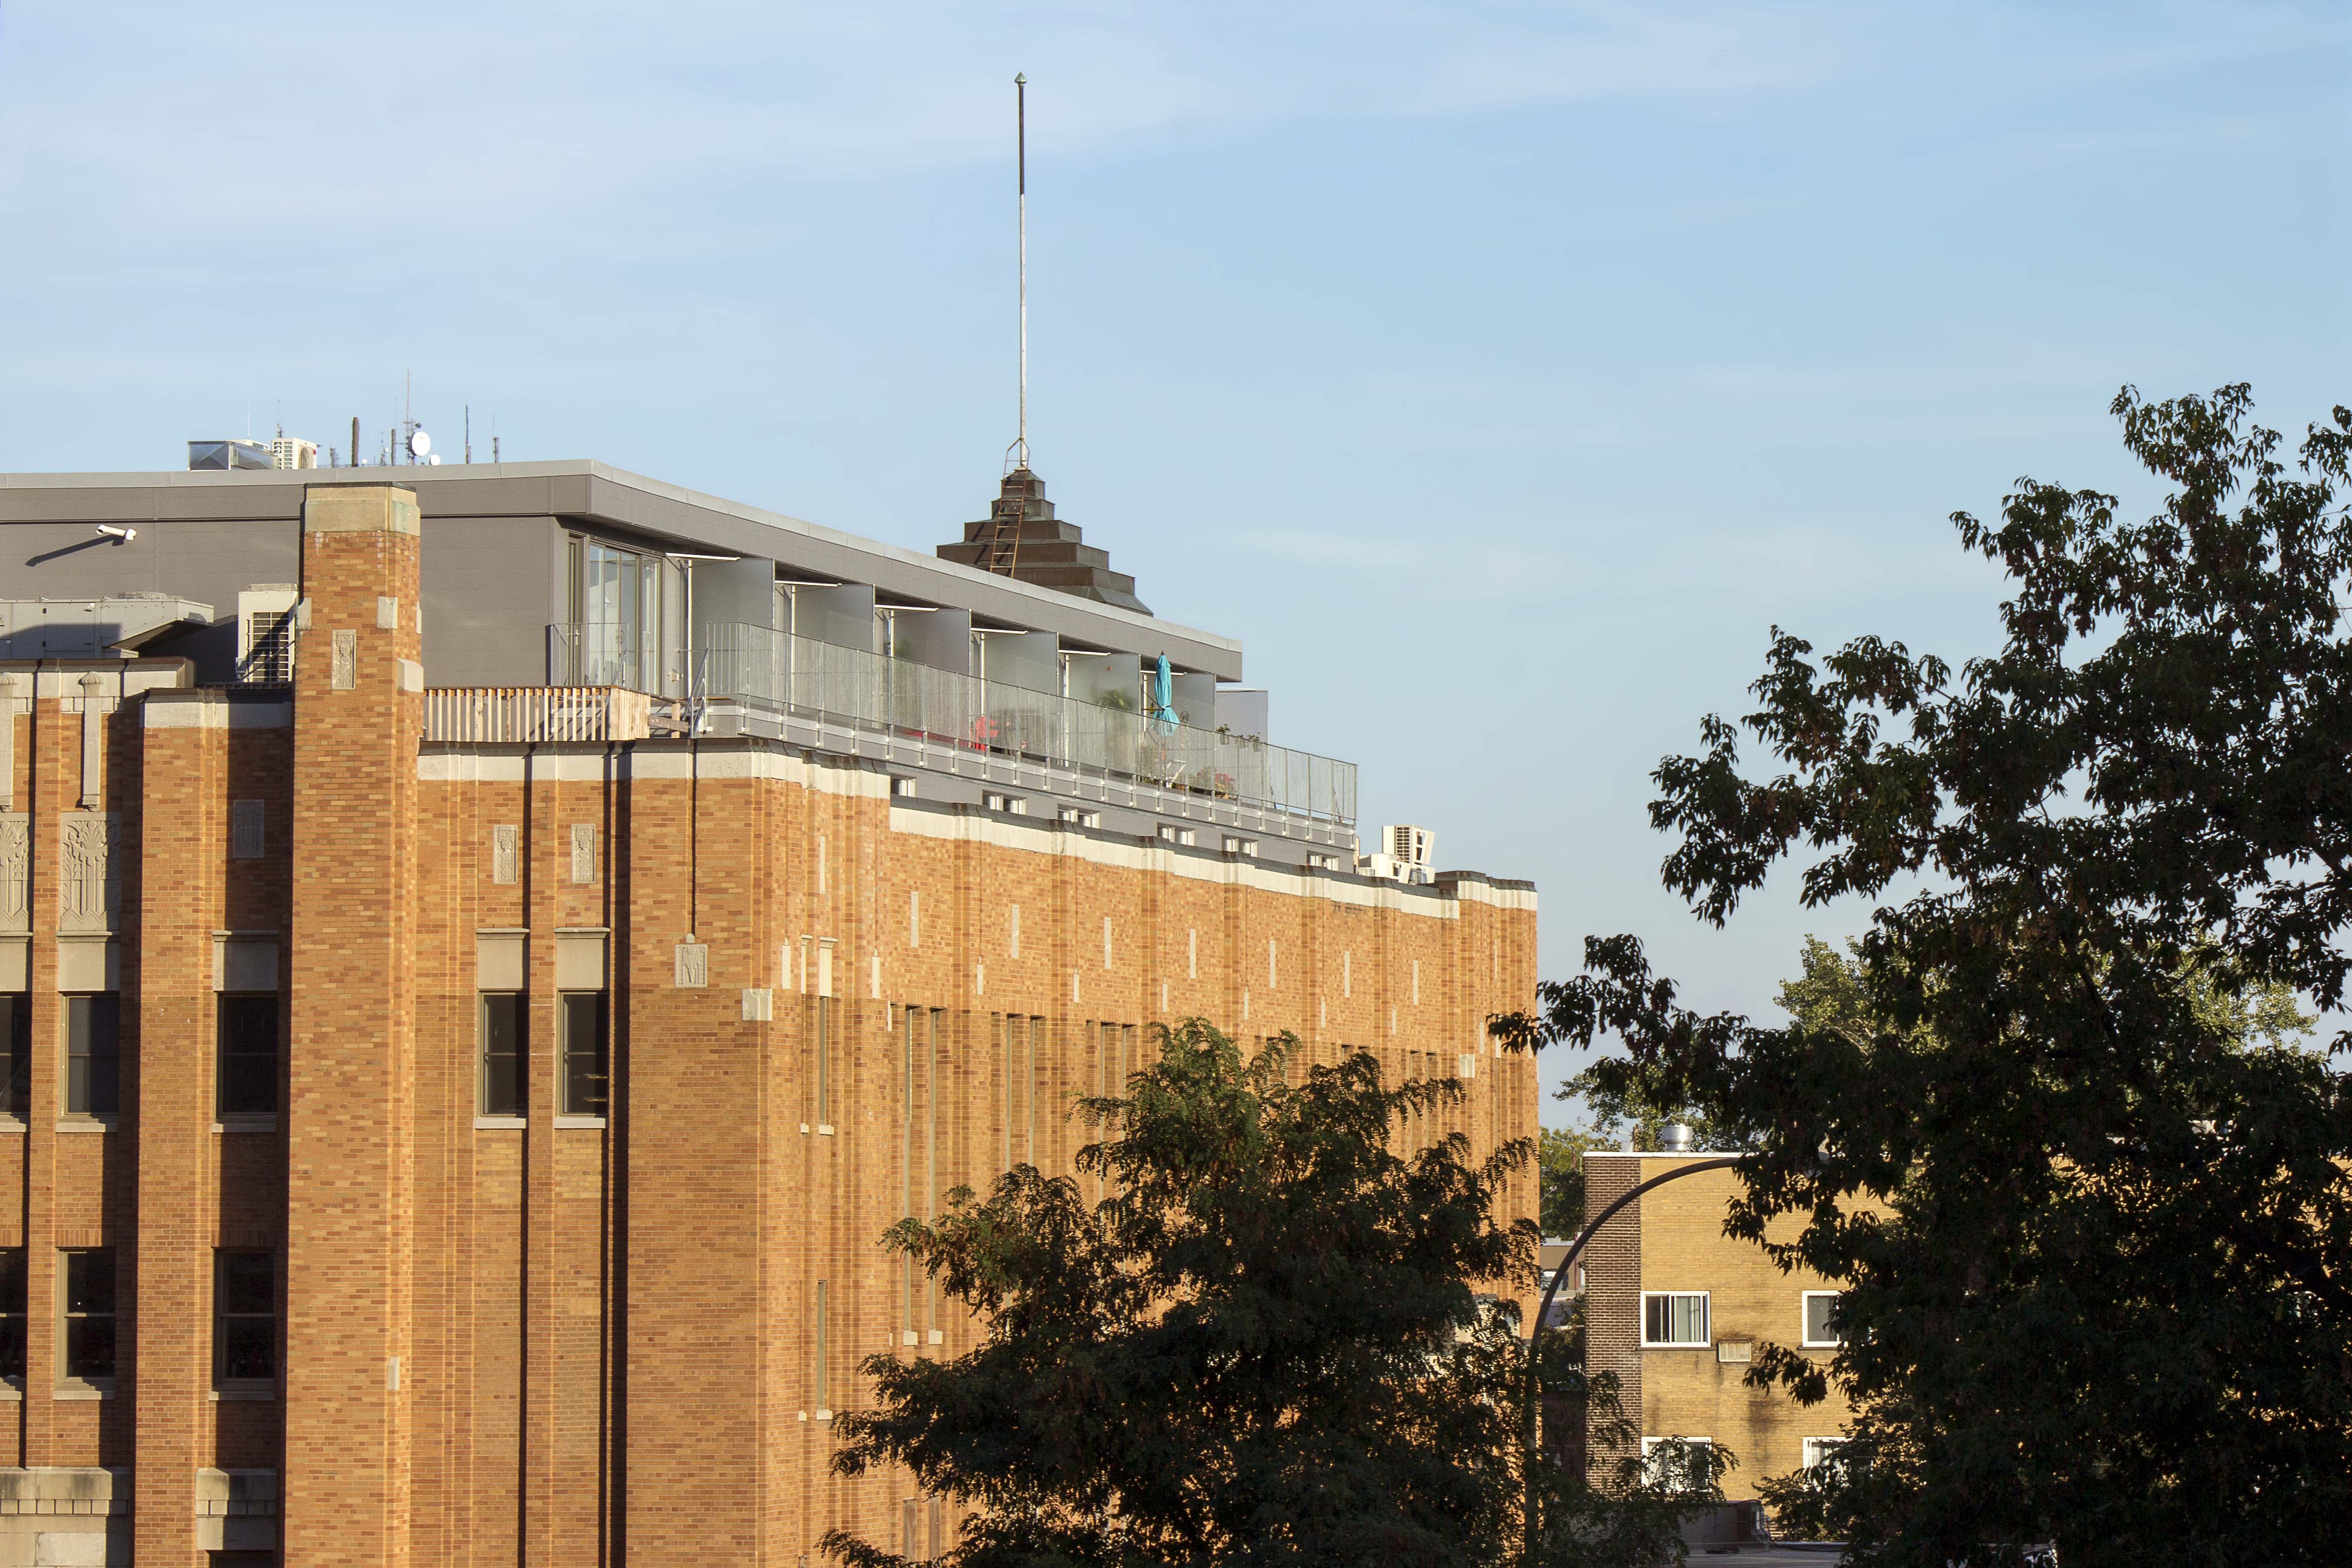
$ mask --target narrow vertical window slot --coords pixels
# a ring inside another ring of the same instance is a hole
[[[119,1110],[119,994],[108,992],[68,996],[66,999],[68,1052],[65,1107],[68,1114],[97,1116],[114,1115]]]
[[[274,1113],[278,1108],[278,997],[273,994],[221,994],[216,1002],[216,1110],[223,1114]]]
[[[600,991],[562,992],[559,998],[562,1037],[563,1114],[603,1117],[609,1113],[609,1009],[606,992]]]
[[[104,1385],[110,1384],[116,1374],[116,1281],[112,1248],[63,1249],[59,1275],[61,1330],[59,1343],[61,1371],[67,1378]]]
[[[511,992],[482,993],[479,1007],[479,1113],[488,1116],[521,1116],[524,1113],[524,996]]]
[[[829,1124],[830,1087],[831,998],[821,994],[815,1000],[814,1061],[814,1123],[821,1127]]]

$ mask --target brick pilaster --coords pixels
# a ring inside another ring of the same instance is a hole
[[[1641,1204],[1637,1200],[1602,1227],[1588,1246],[1582,1260],[1587,1281],[1587,1374],[1612,1374],[1616,1377],[1622,1413],[1639,1427],[1643,1417],[1641,1330],[1642,1250]],[[1643,1179],[1643,1163],[1636,1156],[1596,1154],[1584,1156],[1587,1214],[1597,1214]],[[1610,1467],[1623,1458],[1624,1449],[1591,1440],[1586,1450],[1594,1467]]]
[[[418,507],[413,492],[393,486],[320,486],[305,495],[302,595],[308,611],[296,657],[289,1138],[287,1438],[284,1495],[287,1568],[331,1564],[382,1568],[407,1563],[411,1304],[417,747],[421,729]]]
[[[209,1393],[211,1251],[215,1196],[203,1174],[214,1164],[210,999],[213,993],[211,927],[225,917],[215,903],[225,810],[220,789],[226,728],[204,725],[206,705],[183,704],[155,716],[195,720],[137,729],[151,787],[142,810],[142,906],[123,919],[135,931],[139,982],[135,1270],[138,1291],[137,1363],[130,1391],[137,1407],[132,1466],[134,1556],[139,1563],[202,1568],[195,1505],[196,1470],[214,1463]]]

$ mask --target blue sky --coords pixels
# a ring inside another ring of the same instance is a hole
[[[452,452],[463,404],[512,458],[590,457],[916,548],[937,544],[985,505],[1013,427],[1012,74],[1031,78],[1033,445],[1055,497],[1162,614],[1242,637],[1283,741],[1362,763],[1364,819],[1432,825],[1443,861],[1539,883],[1546,974],[1570,973],[1585,932],[1633,930],[1706,1004],[1765,1009],[1803,934],[1856,929],[1867,908],[1802,909],[1781,885],[1712,934],[1657,887],[1646,772],[1711,710],[1737,712],[1774,623],[1829,643],[1868,629],[1959,657],[1987,645],[2000,584],[1955,549],[1948,512],[1992,512],[2020,474],[2149,497],[2124,466],[2105,405],[2126,381],[2157,396],[2250,380],[2267,420],[2293,431],[2352,395],[2343,256],[2352,235],[2352,13],[2334,5],[920,5],[187,6],[19,0],[0,11],[0,471],[173,466],[186,438],[274,426],[343,444],[352,415],[381,433],[413,371],[419,415]]]

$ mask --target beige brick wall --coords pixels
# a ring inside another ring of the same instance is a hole
[[[1738,1467],[1725,1479],[1727,1496],[1751,1499],[1758,1479],[1790,1473],[1802,1465],[1804,1438],[1838,1437],[1850,1411],[1833,1386],[1823,1404],[1801,1407],[1777,1388],[1751,1389],[1744,1380],[1751,1362],[1724,1359],[1724,1347],[1759,1347],[1769,1341],[1825,1364],[1832,1352],[1802,1347],[1801,1294],[1832,1287],[1809,1270],[1783,1273],[1759,1245],[1726,1237],[1722,1227],[1738,1179],[1736,1171],[1718,1169],[1671,1182],[1645,1194],[1603,1230],[1588,1262],[1592,1330],[1588,1364],[1615,1370],[1627,1384],[1629,1413],[1637,1409],[1643,1436],[1711,1439],[1736,1454]],[[1709,1296],[1710,1342],[1696,1348],[1642,1347],[1641,1294],[1704,1291]],[[1689,1162],[1671,1156],[1598,1154],[1586,1156],[1589,1213],[1636,1184]],[[1799,1226],[1790,1222],[1773,1228],[1774,1239],[1792,1239]]]
[[[856,1363],[874,1352],[945,1358],[971,1348],[979,1326],[924,1289],[908,1320],[905,1270],[876,1243],[913,1189],[918,1208],[1001,1173],[1007,1129],[1003,1018],[1036,1022],[1037,1160],[1062,1171],[1087,1135],[1064,1112],[1101,1082],[1105,1023],[1141,1066],[1150,1026],[1202,1012],[1244,1040],[1296,1030],[1314,1062],[1361,1046],[1398,1073],[1475,1062],[1471,1103],[1422,1137],[1459,1126],[1480,1152],[1535,1130],[1532,1065],[1491,1054],[1484,1018],[1528,1003],[1535,983],[1532,901],[1472,883],[1457,897],[1359,888],[982,813],[893,809],[881,772],[757,742],[419,751],[420,710],[398,662],[416,659],[416,542],[389,486],[319,487],[304,544],[305,631],[289,708],[189,691],[129,700],[106,726],[106,808],[121,816],[123,1110],[111,1132],[59,1133],[58,814],[79,803],[81,716],[53,692],[16,715],[14,809],[29,814],[33,1100],[22,1129],[0,1129],[0,1244],[27,1247],[31,1378],[0,1410],[0,1464],[125,1468],[137,1561],[194,1568],[216,1535],[200,1470],[279,1471],[288,1563],[795,1563],[835,1524],[896,1545],[907,1477],[835,1478],[828,1412],[865,1400]],[[279,936],[286,1060],[276,1125],[222,1129],[214,1116],[214,946],[225,932]],[[213,1397],[212,1254],[222,1246],[279,1249],[285,1260],[285,1374],[278,1399]],[[601,1126],[557,1115],[557,936],[604,932],[614,1030],[613,1112]],[[121,1260],[121,1381],[111,1399],[56,1398],[58,1248],[111,1244]],[[478,1126],[478,959],[483,931],[524,934],[529,1102],[520,1126]],[[909,1138],[903,1026],[910,1007],[937,1062]],[[235,800],[265,802],[264,857],[232,859],[227,824]],[[829,974],[828,1108],[814,1106],[819,975]],[[689,936],[709,953],[706,986],[677,985],[677,949]],[[817,1282],[825,1288],[824,1404],[814,1388]],[[594,831],[593,876],[573,880],[572,831]],[[501,826],[515,830],[516,876],[500,881],[492,847]],[[335,631],[354,632],[349,686],[337,684]],[[1507,1218],[1534,1213],[1533,1180],[1513,1185]],[[769,992],[769,1018],[746,1019],[745,990]]]

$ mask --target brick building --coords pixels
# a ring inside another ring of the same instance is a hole
[[[877,1244],[884,1227],[1024,1160],[1065,1169],[1081,1138],[1063,1107],[1138,1064],[1151,1025],[1199,1012],[1244,1038],[1296,1030],[1318,1061],[1362,1046],[1401,1074],[1467,1078],[1460,1124],[1481,1150],[1535,1128],[1532,1064],[1493,1053],[1481,1020],[1528,1000],[1536,976],[1533,890],[1465,872],[1414,884],[1356,874],[1353,768],[1266,743],[1265,694],[1242,691],[1239,644],[1154,618],[1066,522],[1031,514],[1041,581],[901,550],[588,464],[0,477],[0,533],[10,548],[0,640],[0,1034],[9,1051],[0,1147],[0,1563],[799,1564],[835,1524],[922,1555],[947,1544],[956,1521],[898,1477],[830,1474],[830,1416],[862,1401],[861,1357],[957,1355],[975,1328]]]
[[[1753,1389],[1744,1382],[1760,1343],[1777,1343],[1811,1360],[1827,1361],[1836,1351],[1835,1288],[1807,1270],[1783,1273],[1758,1245],[1724,1235],[1727,1208],[1737,1189],[1737,1172],[1719,1168],[1675,1180],[1643,1195],[1600,1228],[1585,1250],[1574,1284],[1586,1294],[1588,1369],[1616,1375],[1625,1412],[1637,1416],[1645,1446],[1666,1437],[1725,1447],[1738,1462],[1723,1479],[1724,1494],[1734,1500],[1756,1497],[1756,1482],[1818,1463],[1843,1433],[1850,1411],[1832,1384],[1828,1400],[1801,1407],[1777,1388]],[[1710,1155],[1597,1152],[1583,1155],[1588,1212],[1595,1215],[1641,1183]]]

